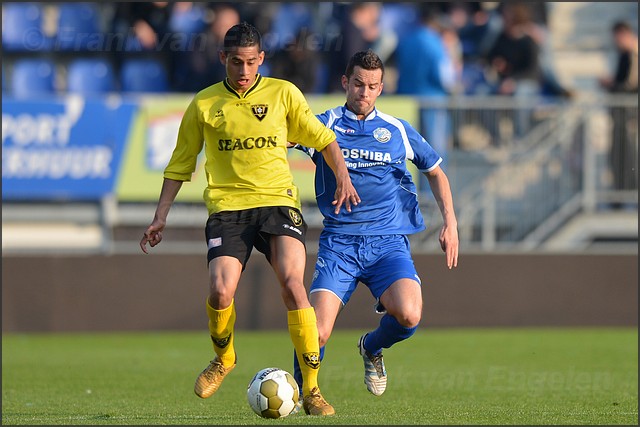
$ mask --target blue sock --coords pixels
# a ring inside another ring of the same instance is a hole
[[[294,351],[294,378],[296,381],[299,387],[299,392],[301,396],[302,394],[302,390],[303,380],[301,371],[300,367],[295,350]],[[322,363],[322,361],[324,357],[325,347],[323,346],[321,347],[320,348],[320,360]]]
[[[377,354],[384,348],[389,348],[394,344],[410,337],[415,333],[417,327],[409,328],[400,325],[394,317],[388,314],[385,314],[380,321],[379,328],[367,334],[364,344],[366,350],[373,354]]]

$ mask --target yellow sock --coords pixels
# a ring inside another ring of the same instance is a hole
[[[236,316],[234,301],[227,308],[220,310],[215,309],[211,307],[207,298],[206,307],[209,320],[208,325],[215,353],[216,353],[224,366],[228,367],[235,364],[234,335],[234,327]]]
[[[307,395],[311,389],[318,386],[318,373],[320,365],[319,350],[319,342],[315,311],[312,307],[301,309],[288,311],[288,328],[296,353],[300,367],[303,380],[303,395]]]

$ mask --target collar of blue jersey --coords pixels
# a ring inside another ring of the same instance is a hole
[[[236,96],[241,99],[245,97],[257,87],[261,80],[262,78],[260,73],[256,74],[256,78],[253,85],[246,91],[242,94],[238,93],[231,85],[228,80],[228,78],[225,78],[223,82],[225,87],[227,88],[227,90]]]
[[[349,109],[346,103],[345,103],[343,107],[344,109],[343,113],[345,117],[346,117],[353,120],[358,120],[357,115]],[[372,120],[377,117],[377,110],[375,106],[374,105],[374,109],[365,117],[365,121]]]

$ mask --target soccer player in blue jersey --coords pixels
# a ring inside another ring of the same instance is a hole
[[[421,319],[422,309],[421,281],[413,262],[407,235],[423,231],[425,226],[419,207],[416,187],[406,166],[406,160],[412,161],[427,179],[444,221],[438,238],[449,269],[457,266],[459,244],[456,218],[448,178],[439,165],[443,160],[424,138],[407,122],[377,110],[374,103],[383,90],[384,66],[379,57],[369,49],[352,55],[341,83],[346,92],[346,104],[317,115],[320,121],[335,132],[353,184],[361,198],[357,211],[336,213],[332,205],[336,182],[329,166],[317,150],[295,145],[311,156],[316,165],[315,184],[317,204],[324,217],[313,281],[310,290],[310,302],[316,310],[321,359],[338,315],[348,302],[359,282],[367,286],[376,301],[375,310],[383,315],[377,328],[361,336],[357,345],[365,367],[364,383],[373,395],[382,395],[388,379],[381,350],[413,336]],[[294,371],[297,382],[303,381],[294,356]]]

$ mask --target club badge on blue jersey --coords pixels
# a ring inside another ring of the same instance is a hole
[[[386,143],[387,142],[391,139],[391,133],[388,129],[380,127],[378,127],[373,131],[373,135],[376,140],[382,143]]]

